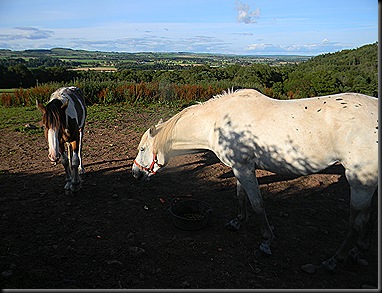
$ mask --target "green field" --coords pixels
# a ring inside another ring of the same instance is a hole
[[[62,48],[54,48],[49,50],[28,50],[22,51],[0,50],[0,59],[15,58],[21,58],[27,61],[31,59],[40,58],[50,58],[57,59],[68,62],[78,62],[82,66],[86,67],[90,64],[100,64],[101,67],[111,63],[117,65],[127,63],[134,63],[137,68],[158,64],[163,65],[178,65],[189,66],[197,64],[199,65],[220,66],[227,66],[235,64],[246,65],[255,63],[259,63],[276,65],[282,63],[297,63],[311,59],[311,56],[285,55],[273,55],[265,56],[251,55],[253,56],[239,55],[207,54],[186,52],[170,53],[163,53],[145,52],[135,53],[113,52],[88,51],[82,50],[74,50]]]

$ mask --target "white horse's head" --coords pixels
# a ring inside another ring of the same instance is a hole
[[[153,126],[144,133],[139,144],[138,149],[138,153],[134,161],[132,168],[132,175],[136,178],[144,181],[149,180],[150,176],[154,175],[160,168],[164,166],[165,162],[165,158],[163,152],[159,150],[155,145],[156,136],[158,132],[157,126]]]

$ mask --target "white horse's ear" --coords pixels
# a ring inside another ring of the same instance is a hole
[[[163,123],[163,119],[161,118],[156,125],[157,126]]]
[[[150,127],[149,131],[149,135],[151,138],[155,136],[157,134],[157,130],[155,125],[151,127]]]
[[[44,114],[46,110],[44,106],[40,103],[39,103],[37,99],[36,100],[36,107],[40,110],[42,114]]]

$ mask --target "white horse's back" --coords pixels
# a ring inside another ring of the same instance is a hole
[[[319,171],[336,162],[340,162],[347,167],[354,165],[370,165],[370,172],[377,173],[378,131],[378,99],[364,95],[350,93],[296,100],[277,100],[269,98],[254,90],[242,90],[204,104],[208,119],[214,120],[214,136],[211,140],[212,149],[217,149],[223,162],[230,166],[237,162],[239,156],[253,157],[258,167],[279,173],[307,174]]]

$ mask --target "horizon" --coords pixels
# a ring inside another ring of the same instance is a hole
[[[218,55],[227,56],[250,57],[278,57],[276,56],[285,57],[304,57],[308,58],[308,57],[312,58],[321,55],[337,53],[342,51],[351,50],[356,50],[362,47],[375,44],[376,42],[378,45],[378,41],[369,44],[365,44],[355,48],[343,49],[338,50],[338,51],[323,53],[315,55],[288,54],[254,54],[250,55],[244,54],[219,53],[199,52],[189,52],[185,51],[173,52],[162,51],[162,52],[149,51],[129,52],[107,51],[94,50],[78,49],[67,48],[63,47],[41,48],[34,49],[16,50],[0,48],[0,50],[15,52],[20,52],[35,51],[33,52],[43,51],[62,50],[81,51],[94,53],[98,52],[99,53],[108,53],[113,54],[111,53],[124,54],[186,54],[205,55],[220,56]]]
[[[23,52],[33,51],[34,52],[42,51],[63,50],[80,51],[96,53],[96,52],[100,53],[104,53],[131,54],[186,54],[205,55],[209,55],[216,56],[220,55],[227,56],[233,56],[256,57],[271,57],[280,56],[295,57],[293,56],[300,57],[314,57],[318,55],[303,55],[295,54],[291,55],[283,54],[278,54],[274,55],[270,54],[269,55],[265,54],[257,54],[249,55],[229,53],[216,53],[202,52],[180,51],[149,51],[126,52],[112,51],[89,50],[83,49],[76,49],[61,47],[53,47],[51,48],[40,48],[34,49],[16,50],[0,48],[0,51]],[[345,49],[343,50],[348,50],[357,49],[357,48]],[[366,44],[361,46],[371,45],[372,44]],[[339,52],[340,51],[336,51],[332,53]],[[322,54],[327,54],[326,52]]]
[[[132,53],[152,52],[157,53],[174,53],[183,52],[207,54],[262,56],[282,55],[313,56],[361,47],[378,41],[378,2],[373,0],[337,0],[324,3],[320,0],[304,1],[229,0],[225,1],[215,0],[169,0],[162,2],[147,0],[136,2],[117,0],[109,0],[107,3],[87,0],[78,1],[68,0],[64,3],[56,0],[39,0],[32,3],[28,0],[8,1],[0,1],[0,48],[15,51],[60,48],[105,52]],[[67,9],[73,6],[77,9]]]

